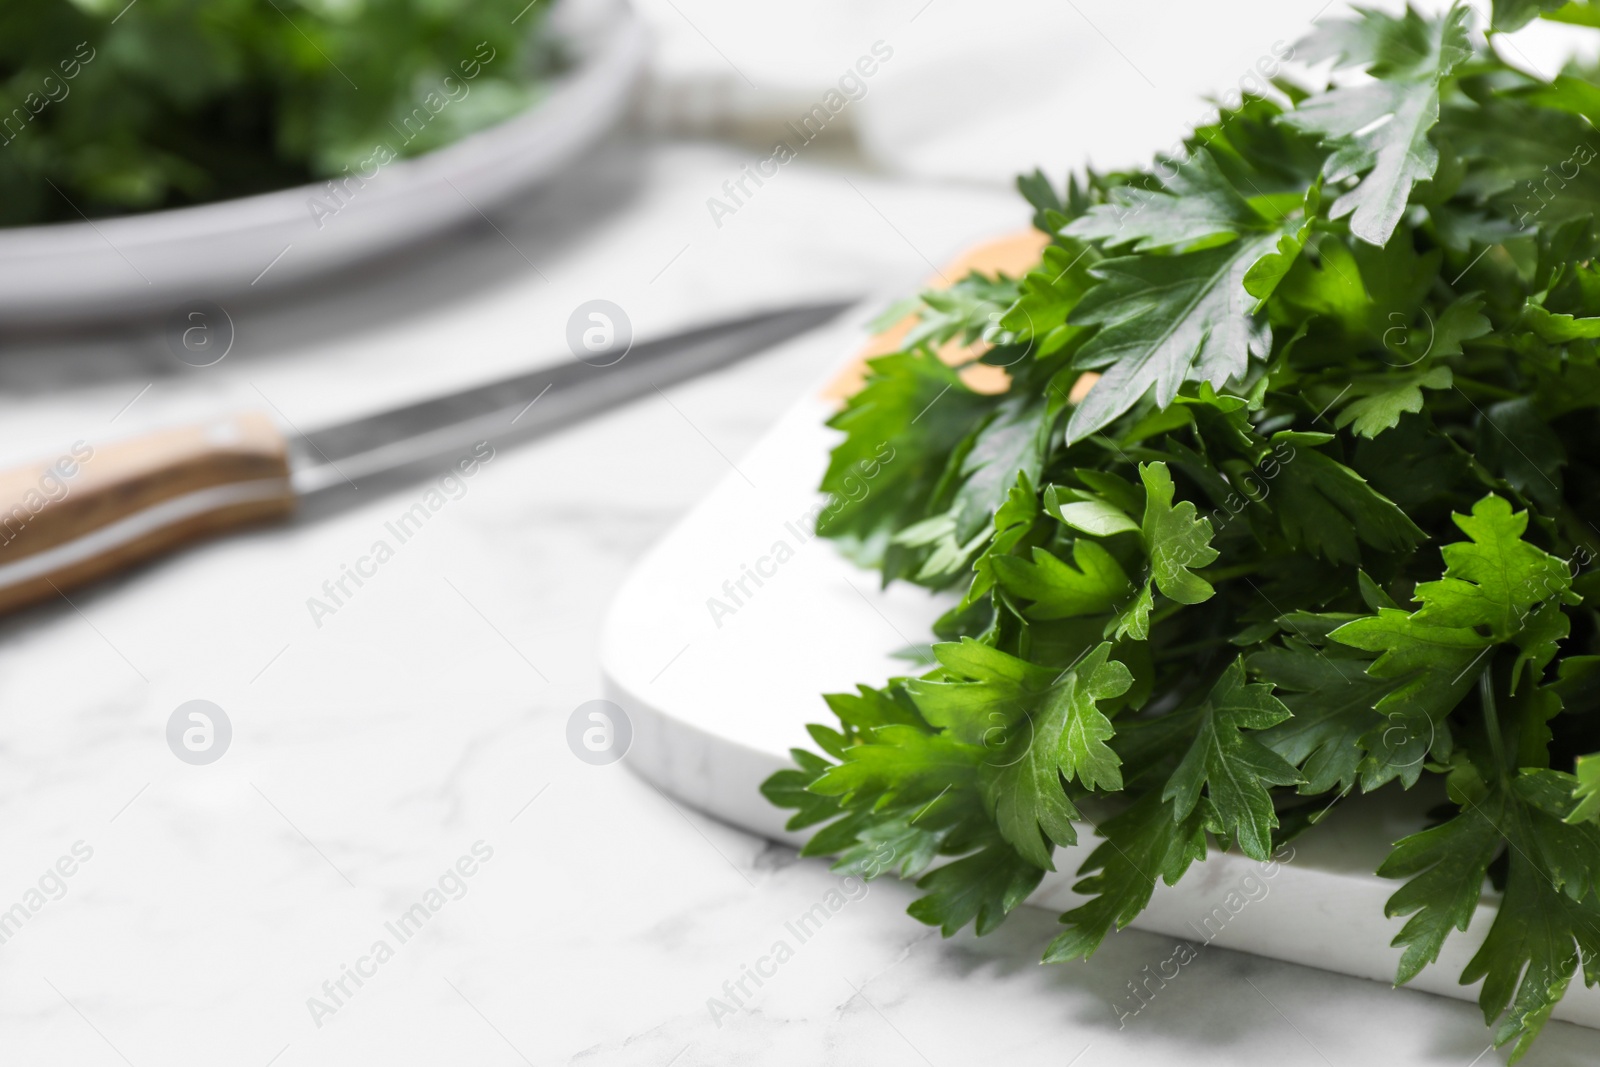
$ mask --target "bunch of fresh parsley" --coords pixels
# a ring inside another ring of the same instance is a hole
[[[1439,18],[1369,12],[1319,28],[1298,56],[1341,72],[1320,92],[1284,80],[1194,132],[1185,152],[1142,173],[1088,174],[1059,192],[1038,174],[1019,182],[1049,240],[1038,266],[1019,279],[973,275],[918,302],[920,321],[899,351],[871,361],[867,383],[830,423],[844,432],[822,486],[836,494],[886,440],[896,449],[864,497],[839,501],[820,529],[885,577],[965,592],[937,625],[927,673],[826,697],[838,725],[810,727],[817,746],[764,786],[797,828],[819,826],[806,848],[859,875],[921,876],[911,915],[950,934],[970,922],[989,932],[1051,871],[1053,847],[1077,842],[1083,804],[1108,812],[1076,888],[1088,901],[1066,913],[1046,961],[1084,958],[1215,846],[1260,859],[1354,792],[1411,788],[1428,778],[1448,800],[1431,826],[1396,843],[1378,873],[1398,881],[1387,914],[1404,917],[1398,981],[1412,979],[1472,917],[1487,883],[1499,891],[1498,913],[1466,971],[1498,1042],[1524,1053],[1579,970],[1589,985],[1600,974],[1600,700],[1600,346],[1600,78],[1576,66],[1547,82],[1502,59],[1492,40],[1540,14],[1600,27],[1600,5],[1498,1],[1487,41],[1462,3]],[[976,392],[936,353],[956,344],[1010,373],[1004,392]]]
[[[373,169],[385,159],[429,150],[518,113],[536,98],[539,80],[560,58],[538,29],[549,0],[530,5],[526,0],[134,0],[33,0],[0,4],[0,226],[69,220],[205,202]]]

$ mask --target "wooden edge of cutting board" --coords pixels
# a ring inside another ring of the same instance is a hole
[[[941,289],[974,272],[989,275],[1000,273],[1018,277],[1036,266],[1051,238],[1041,231],[1030,229],[976,245],[950,262],[934,277],[926,282],[927,287]],[[907,315],[888,329],[876,335],[829,383],[823,391],[825,398],[841,401],[855,393],[865,381],[867,361],[897,351],[917,320],[916,315]],[[966,368],[962,373],[963,381],[977,393],[1000,393],[1008,387],[1009,377],[1002,368],[978,364]],[[939,348],[940,358],[952,365],[970,360],[980,354],[985,346],[980,342],[972,347],[951,342]]]

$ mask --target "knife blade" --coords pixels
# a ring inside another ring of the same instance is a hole
[[[55,596],[183,545],[241,527],[301,515],[311,519],[434,471],[481,442],[516,445],[758,352],[827,323],[856,302],[833,301],[759,312],[634,344],[615,360],[565,361],[301,433],[265,412],[244,412],[199,425],[161,431],[96,447],[81,443],[53,459],[0,471],[0,614]]]

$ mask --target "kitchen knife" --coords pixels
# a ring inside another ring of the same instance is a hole
[[[0,471],[0,613],[57,595],[187,543],[240,527],[348,504],[429,472],[442,462],[463,458],[477,442],[512,445],[758,352],[831,320],[853,302],[828,302],[763,312],[632,345],[621,357],[607,357],[604,364],[568,361],[301,434],[284,432],[267,412],[248,412],[93,447],[82,446],[53,460]]]

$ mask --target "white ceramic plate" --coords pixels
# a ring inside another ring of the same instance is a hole
[[[85,222],[0,229],[0,321],[34,323],[165,312],[187,301],[298,282],[413,241],[469,217],[558,172],[623,115],[648,49],[645,29],[625,0],[568,0],[552,17],[577,61],[528,112],[431,153],[385,165],[336,215],[317,218],[310,207],[313,198],[328,199],[323,185],[306,186],[187,208]]]
[[[625,711],[633,735],[624,762],[668,794],[741,828],[798,846],[806,837],[783,829],[788,812],[771,807],[757,791],[764,778],[789,764],[790,747],[814,748],[804,724],[833,721],[820,696],[915,671],[892,653],[929,637],[931,624],[950,602],[901,583],[882,592],[874,575],[851,566],[825,541],[809,538],[805,516],[822,499],[815,490],[837,435],[822,425],[834,407],[819,390],[802,398],[719,486],[639,562],[611,605],[599,650],[607,696]],[[1337,807],[1316,831],[1293,843],[1287,861],[1266,867],[1235,853],[1213,853],[1172,888],[1159,884],[1150,905],[1132,924],[1140,929],[1390,983],[1401,953],[1389,944],[1404,920],[1384,918],[1383,905],[1398,885],[1373,873],[1392,841],[1421,827],[1432,797],[1387,791]],[[1450,936],[1437,964],[1424,969],[1411,987],[1458,998],[1476,999],[1477,989],[1456,982],[1494,917],[1495,899],[1486,894],[1467,933]],[[1076,906],[1075,873],[1098,840],[1085,824],[1077,847],[1056,851],[1057,871],[1047,875],[1028,903],[1060,912]],[[1600,1028],[1600,990],[1575,980],[1553,1016]],[[864,332],[861,317],[805,341],[836,353],[857,347]]]

